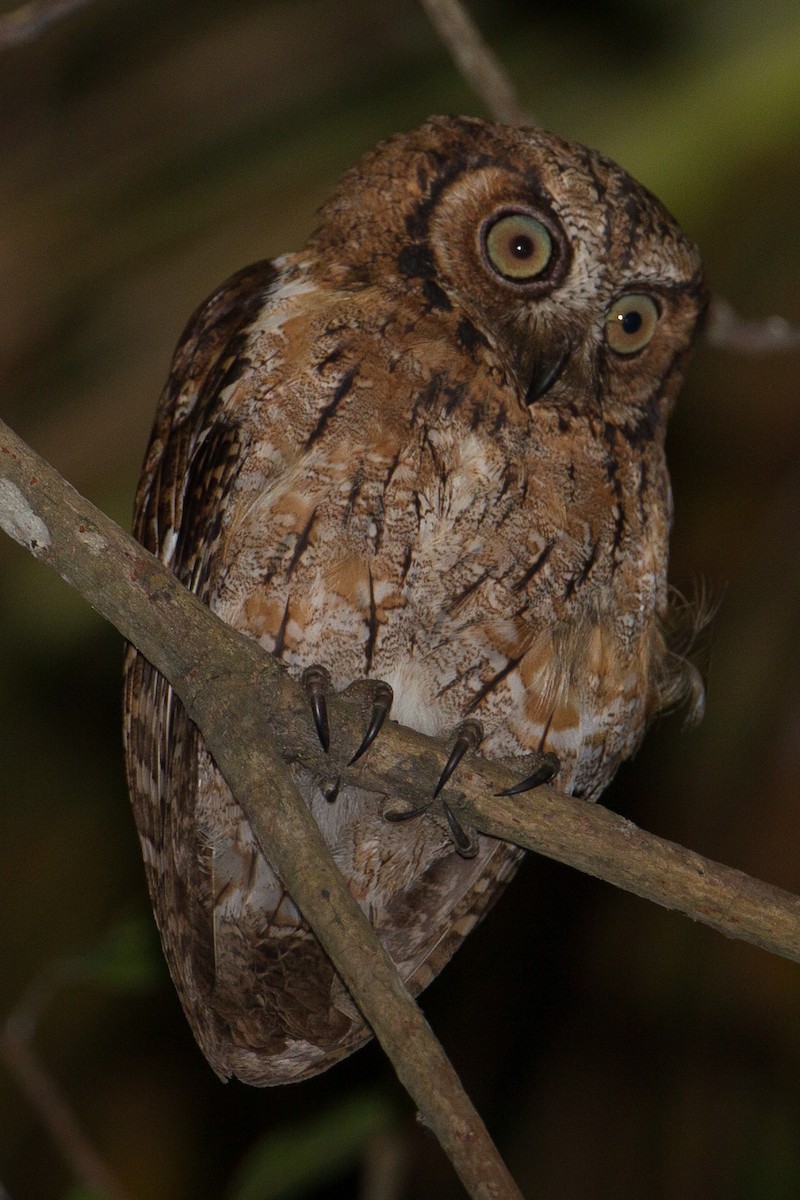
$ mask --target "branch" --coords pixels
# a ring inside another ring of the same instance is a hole
[[[471,1197],[519,1197],[451,1066],[332,861],[320,832],[295,790],[286,763],[301,762],[320,773],[331,769],[311,727],[303,690],[266,652],[219,620],[155,559],[82,497],[0,421],[0,527],[69,582],[167,677],[195,722],[252,825],[263,850],[316,933],[392,1061],[399,1076],[456,1167]],[[800,899],[642,831],[618,815],[543,787],[515,801],[493,795],[517,781],[513,771],[478,757],[459,772],[459,794],[450,798],[462,817],[486,834],[507,838],[783,956],[800,962]],[[446,752],[441,742],[389,722],[365,761],[346,771],[347,750],[359,744],[365,716],[357,704],[332,696],[329,717],[338,728],[343,781],[405,799],[411,806],[433,789]]]
[[[529,125],[533,120],[520,103],[508,75],[482,37],[478,28],[459,0],[421,0],[422,5],[455,64],[469,86],[483,101],[494,120],[508,124]]]
[[[32,1108],[64,1155],[76,1178],[88,1189],[107,1200],[126,1200],[126,1195],[100,1158],[80,1127],[69,1103],[61,1092],[54,1079],[31,1048],[22,1023],[10,1019],[0,1033],[0,1058],[23,1092]],[[0,1200],[6,1195],[0,1185]]]
[[[85,5],[92,0],[29,0],[31,1],[0,17],[0,51],[10,47],[31,41],[50,26]]]
[[[705,340],[713,347],[748,355],[755,355],[798,350],[800,346],[800,329],[790,324],[785,318],[775,315],[759,320],[740,317],[726,300],[715,296],[711,307]]]

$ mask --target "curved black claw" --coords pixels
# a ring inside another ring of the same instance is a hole
[[[473,718],[468,718],[457,727],[455,740],[447,761],[434,790],[433,799],[436,799],[451,777],[464,756],[468,751],[477,749],[483,737],[483,728],[480,722]]]
[[[509,788],[495,794],[504,797],[517,795],[533,789],[552,780],[560,769],[560,761],[557,754],[553,752],[548,752],[543,755],[541,764],[531,775]]]
[[[453,842],[458,853],[465,858],[472,858],[478,853],[478,841],[474,831],[468,833],[461,824],[446,801],[441,801],[448,824]]]
[[[326,699],[326,694],[331,685],[331,678],[329,672],[321,666],[312,665],[303,672],[301,681],[311,706],[315,727],[323,750],[327,753],[329,749],[330,739]]]
[[[393,703],[393,691],[390,685],[383,681],[375,681],[373,699],[369,724],[361,743],[349,761],[348,766],[352,766],[366,751],[371,745],[380,731]]]
[[[432,798],[421,805],[411,810],[388,810],[383,813],[383,818],[388,821],[394,823],[399,823],[416,818],[422,815],[430,809],[433,803]]]

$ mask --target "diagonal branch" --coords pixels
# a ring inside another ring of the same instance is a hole
[[[20,1024],[12,1019],[0,1031],[0,1060],[14,1078],[33,1109],[63,1154],[75,1177],[88,1189],[107,1200],[126,1200],[126,1195],[98,1155],[81,1128],[68,1101],[62,1094],[55,1080],[42,1063],[31,1047]],[[0,1184],[0,1200],[4,1200],[5,1194]]]
[[[93,0],[30,0],[20,7],[0,16],[0,51],[12,46],[19,45],[33,40],[52,25]]]
[[[421,0],[422,6],[458,69],[470,87],[483,101],[494,120],[510,124],[529,125],[532,119],[520,103],[509,77],[489,46],[484,40],[477,26],[459,0]]]
[[[246,815],[265,854],[325,948],[418,1107],[422,1119],[434,1132],[474,1200],[521,1200],[521,1196],[450,1063],[334,863],[317,826],[297,792],[283,759],[311,736],[298,687],[268,654],[221,622],[156,560],[70,486],[0,421],[0,527],[71,584],[166,676],[203,734],[208,747]]]
[[[235,633],[178,583],[162,565],[83,498],[0,421],[0,528],[54,569],[145,654],[170,681],[204,737],[266,853],[326,949],[420,1109],[423,1120],[434,1130],[473,1198],[519,1196],[451,1066],[332,861],[314,821],[296,793],[286,764],[299,761],[322,771],[323,759],[299,685],[257,644]],[[515,774],[500,765],[476,758],[459,776],[459,793],[451,798],[462,816],[482,831],[527,846],[785,957],[800,961],[800,899],[642,831],[614,813],[543,787],[521,799],[507,800],[492,794],[516,782]],[[349,772],[351,781],[414,803],[433,788],[446,750],[438,741],[390,722],[365,759]],[[342,729],[342,745],[358,744],[364,719],[357,704],[334,696],[330,716]]]

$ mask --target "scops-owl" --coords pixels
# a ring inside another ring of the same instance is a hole
[[[483,727],[480,753],[497,759],[548,752],[560,760],[558,787],[593,800],[639,744],[650,717],[693,686],[692,670],[668,647],[666,562],[672,500],[664,453],[665,428],[707,298],[698,253],[658,201],[605,156],[547,133],[463,118],[433,118],[414,132],[388,138],[346,173],[304,249],[239,271],[196,311],[178,347],[155,424],[136,501],[136,536],[223,619],[258,642],[307,684],[323,735],[325,690],[373,679],[378,703],[393,688],[393,720],[446,737],[465,719]],[[169,685],[133,650],[126,667],[127,760],[131,792],[157,921],[173,979],[199,1044],[217,1073],[260,1085],[298,1080],[326,1069],[370,1036],[338,976],[262,854],[250,827]],[[309,771],[296,779],[336,859],[412,991],[425,987],[480,918],[521,859],[517,848],[481,835],[468,849],[454,834],[440,799],[410,821],[387,820],[387,800],[347,783],[327,799]]]

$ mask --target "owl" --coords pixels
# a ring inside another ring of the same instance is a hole
[[[540,130],[436,117],[414,132],[388,138],[345,174],[304,249],[239,271],[198,309],[180,341],[158,412],[136,500],[136,536],[222,619],[259,643],[305,685],[323,746],[329,747],[326,695],[367,680],[374,712],[363,742],[342,759],[366,753],[386,711],[399,723],[454,740],[442,785],[465,749],[518,763],[531,786],[559,764],[558,786],[593,801],[637,747],[653,714],[697,688],[693,670],[670,647],[666,570],[672,495],[664,455],[665,428],[707,300],[699,255],[657,199],[601,154]],[[132,649],[124,680],[128,780],[155,912],[172,978],[199,1044],[217,1074],[264,1086],[302,1079],[331,1066],[371,1036],[349,994],[256,842],[248,822],[167,681]],[[349,885],[414,994],[426,987],[489,907],[521,860],[517,847],[461,829],[446,790],[408,814],[341,774],[338,788],[325,790],[309,768],[297,767],[295,780]]]

